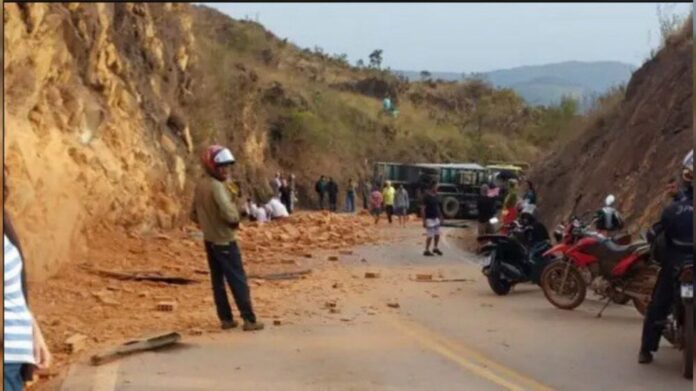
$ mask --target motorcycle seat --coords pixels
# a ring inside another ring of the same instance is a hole
[[[632,243],[628,245],[620,245],[611,240],[605,240],[603,243],[604,247],[614,255],[618,256],[622,256],[627,255],[630,253],[635,252],[642,248],[646,247],[648,245],[645,243],[640,241]]]

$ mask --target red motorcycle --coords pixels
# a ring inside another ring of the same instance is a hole
[[[659,268],[649,263],[650,247],[644,240],[627,245],[622,245],[605,234],[589,228],[593,223],[585,224],[581,218],[573,217],[570,224],[560,227],[554,233],[558,244],[545,253],[544,257],[552,257],[556,259],[546,267],[541,277],[541,286],[547,299],[555,306],[562,309],[571,310],[580,305],[585,299],[588,285],[597,295],[608,300],[597,316],[599,317],[611,302],[624,304],[632,300],[635,307],[642,315],[646,311],[656,279]],[[622,243],[630,240],[630,236],[623,235],[616,238]]]

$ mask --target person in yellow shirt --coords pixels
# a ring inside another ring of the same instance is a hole
[[[391,181],[386,181],[385,186],[382,193],[383,197],[383,202],[389,223],[392,224],[392,217],[394,212],[394,208],[395,194],[396,192],[394,187],[392,186]]]

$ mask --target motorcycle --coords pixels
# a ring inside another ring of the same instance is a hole
[[[680,267],[676,277],[674,287],[675,291],[674,295],[675,299],[673,304],[671,313],[666,322],[663,335],[674,347],[682,351],[682,373],[685,378],[692,379],[693,375],[693,354],[696,347],[694,344],[694,319],[693,294],[694,281],[693,278],[693,259]]]
[[[487,278],[490,287],[497,295],[507,295],[515,284],[531,282],[539,284],[542,272],[548,263],[546,258],[542,257],[542,253],[552,247],[547,241],[536,244],[531,249],[525,238],[525,228],[519,222],[515,221],[505,226],[508,235],[497,234],[481,235],[476,240],[480,242],[487,242],[481,249],[481,253],[488,256],[481,271]],[[498,218],[490,219],[490,224],[494,226],[498,223]]]
[[[564,227],[564,233],[559,243],[543,255],[554,259],[545,269],[541,277],[541,286],[547,299],[555,306],[562,309],[571,310],[579,306],[585,299],[588,287],[607,302],[597,315],[599,318],[611,302],[622,304],[632,301],[636,309],[644,316],[656,280],[658,268],[650,263],[650,246],[643,240],[627,245],[620,245],[604,234],[588,228],[595,222],[585,223],[578,217],[573,217],[570,224]],[[614,198],[609,196],[606,203],[610,205]]]

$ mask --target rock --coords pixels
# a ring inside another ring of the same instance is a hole
[[[197,336],[199,336],[203,334],[203,330],[198,328],[194,328],[189,331],[190,335]]]
[[[419,281],[432,281],[432,274],[416,274],[416,280]]]
[[[364,257],[363,259],[362,257],[361,262],[366,263],[367,263],[367,261]]]
[[[312,258],[313,256],[313,255],[309,253],[306,253],[302,255],[306,258]]]
[[[330,261],[338,261],[339,259],[339,257],[337,256],[329,256],[328,259]]]
[[[276,326],[280,326],[282,324],[281,320],[277,319],[273,320],[273,325]]]
[[[85,349],[87,340],[87,336],[80,334],[75,334],[65,340],[65,344],[69,353],[74,354]]]
[[[386,304],[388,305],[387,306],[391,308],[400,308],[400,304],[397,302],[390,302]]]
[[[337,304],[335,301],[328,301],[325,303],[325,307],[328,308],[336,308]]]
[[[380,274],[376,272],[366,272],[365,274],[365,278],[370,279],[375,279],[380,277]]]
[[[337,314],[340,313],[340,310],[336,308],[331,308],[330,307],[329,312],[333,314]]]
[[[149,297],[150,295],[150,293],[146,291],[143,291],[138,294],[138,297],[145,298]]]

